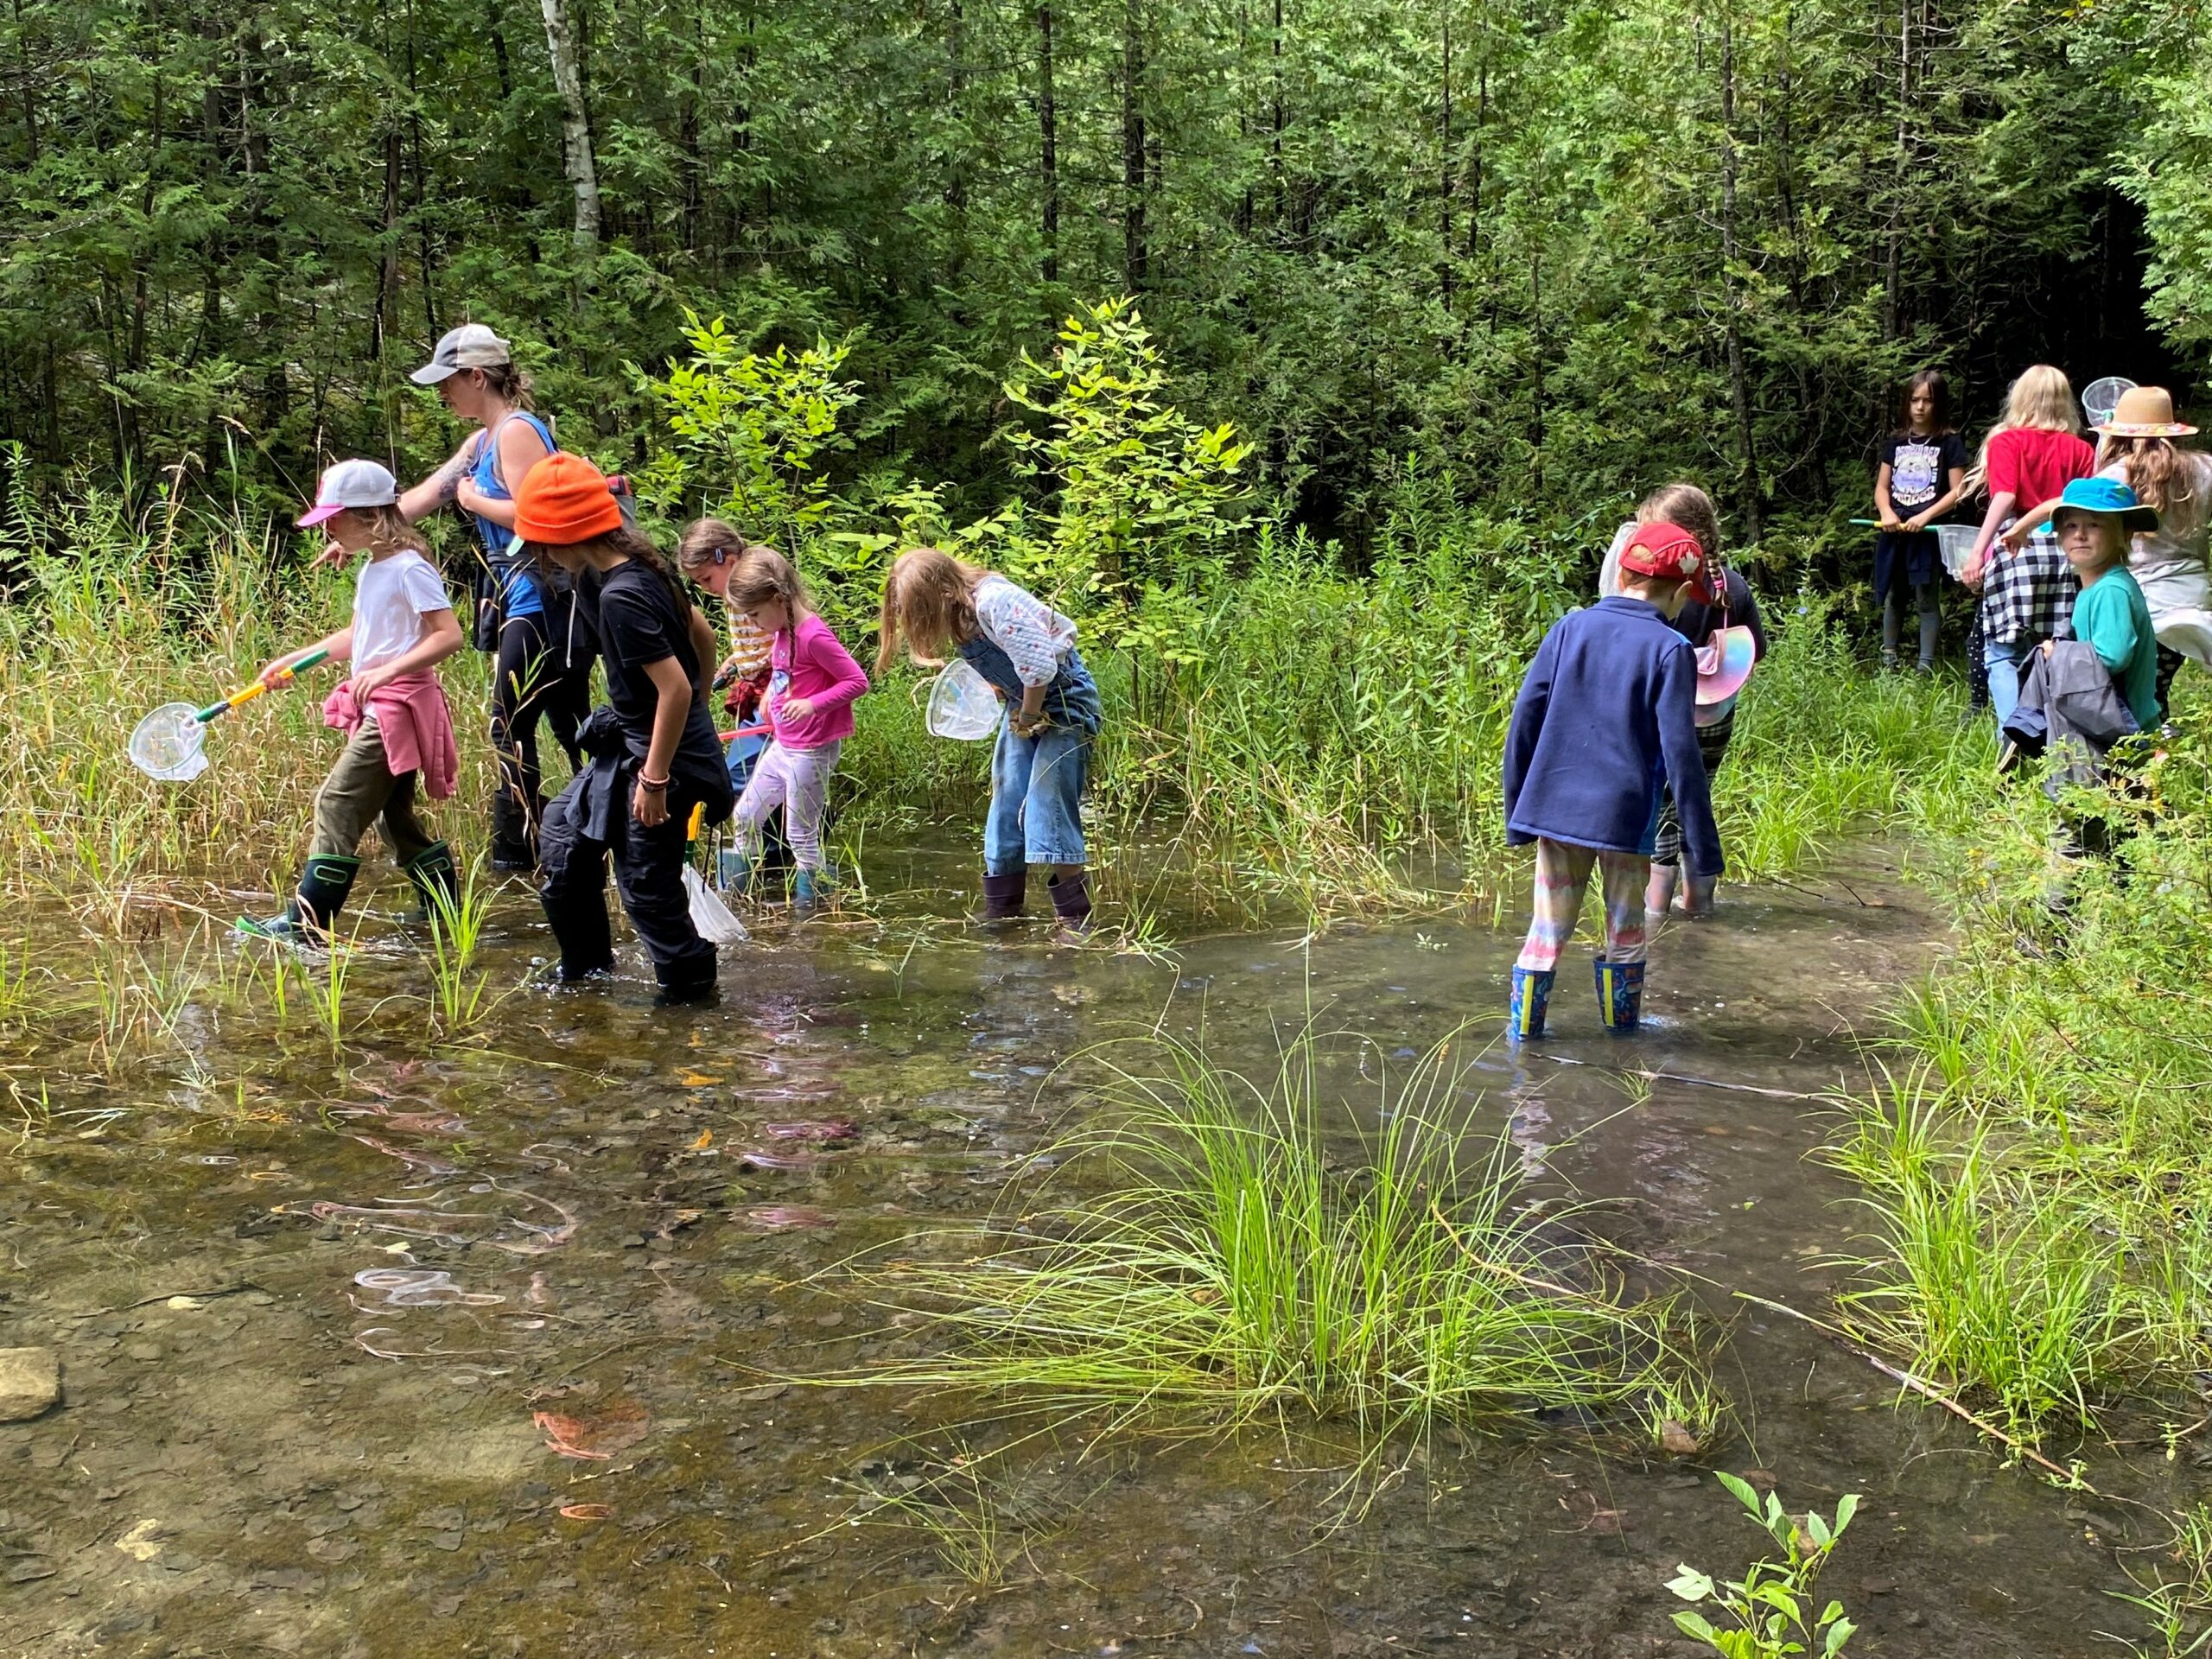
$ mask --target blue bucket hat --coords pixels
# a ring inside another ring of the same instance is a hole
[[[2074,479],[2066,485],[2061,497],[2061,511],[2068,509],[2119,517],[2124,528],[2132,532],[2156,531],[2160,524],[2157,511],[2142,504],[2131,486],[2105,476]]]

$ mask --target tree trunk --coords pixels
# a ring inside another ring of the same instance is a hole
[[[1453,299],[1454,283],[1452,250],[1455,225],[1452,137],[1452,41],[1448,17],[1441,28],[1441,73],[1440,181],[1440,268],[1441,301],[1448,311]]]
[[[1899,48],[1897,65],[1897,107],[1894,163],[1890,188],[1891,197],[1885,259],[1883,321],[1885,339],[1897,340],[1901,327],[1901,257],[1903,240],[1903,213],[1908,165],[1909,130],[1908,125],[1911,30],[1910,0],[1898,0]]]
[[[1122,91],[1122,183],[1123,194],[1124,276],[1127,291],[1133,295],[1141,292],[1147,283],[1148,258],[1146,217],[1147,156],[1142,92],[1144,59],[1137,0],[1124,0]]]
[[[1763,531],[1762,481],[1754,442],[1747,369],[1741,331],[1742,290],[1738,270],[1738,249],[1736,232],[1738,158],[1732,128],[1736,108],[1732,51],[1732,20],[1724,18],[1722,35],[1721,103],[1722,232],[1725,341],[1732,410],[1739,448],[1742,502],[1750,541],[1758,542]]]
[[[1041,269],[1042,279],[1048,286],[1058,283],[1059,182],[1058,167],[1057,111],[1052,34],[1053,15],[1050,2],[1039,4],[1036,14],[1039,46],[1039,112],[1040,149],[1040,226],[1043,246]]]
[[[578,249],[588,251],[599,242],[601,215],[601,200],[581,69],[567,14],[566,0],[540,0],[555,81],[563,105],[565,171],[575,197],[574,241]]]

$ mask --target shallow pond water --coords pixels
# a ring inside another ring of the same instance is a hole
[[[1514,938],[1457,920],[1188,935],[1161,956],[1062,948],[1033,931],[995,939],[931,921],[962,907],[963,860],[882,854],[870,919],[757,920],[755,944],[727,955],[720,1007],[658,1012],[642,974],[583,992],[518,991],[474,1044],[429,1046],[422,964],[396,945],[358,957],[336,1053],[294,988],[283,1020],[257,995],[170,1004],[139,1056],[104,1067],[55,1040],[6,1057],[26,1118],[0,1169],[0,1345],[52,1346],[66,1368],[62,1406],[0,1433],[0,1653],[295,1654],[384,1659],[478,1655],[1376,1655],[1428,1649],[1513,1656],[1687,1652],[1663,1586],[1680,1560],[1735,1574],[1760,1542],[1707,1471],[1745,1471],[1799,1509],[1866,1495],[1824,1586],[1863,1626],[1853,1653],[1986,1656],[2088,1652],[2095,1630],[2133,1630],[2115,1551],[2158,1536],[2155,1521],[2031,1479],[1819,1333],[1734,1297],[1738,1291],[1817,1311],[1853,1226],[1846,1185],[1805,1159],[1828,1127],[1821,1096],[1864,1071],[1855,1039],[1941,943],[1928,901],[1865,849],[1826,879],[1741,892],[1712,925],[1674,927],[1655,945],[1646,1033],[1605,1039],[1578,957],[1561,975],[1551,1041],[1522,1058],[1485,1051],[1470,1074],[1544,1191],[1611,1200],[1614,1236],[1690,1281],[1725,1330],[1716,1363],[1735,1421],[1697,1459],[1645,1457],[1573,1422],[1432,1443],[1343,1525],[1344,1450],[1309,1435],[1045,1441],[975,1482],[990,1528],[929,1534],[880,1499],[941,1485],[969,1443],[942,1407],[909,1395],[788,1386],[777,1375],[836,1370],[878,1352],[881,1314],[810,1276],[851,1254],[986,1218],[1077,1097],[1060,1064],[1084,1046],[1160,1022],[1257,1071],[1311,1007],[1394,1053],[1499,1011]],[[544,947],[525,890],[501,898],[482,965],[504,987]],[[947,1564],[966,1551],[998,1560],[982,1585]]]

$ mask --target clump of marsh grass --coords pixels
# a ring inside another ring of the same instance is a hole
[[[1056,1149],[1065,1159],[1030,1216],[987,1229],[980,1248],[959,1261],[853,1265],[865,1294],[918,1320],[936,1352],[817,1381],[981,1391],[1014,1398],[1045,1414],[1093,1408],[1119,1424],[1180,1410],[1230,1426],[1269,1418],[1348,1424],[1368,1446],[1446,1421],[1491,1424],[1539,1410],[1635,1410],[1690,1366],[1675,1300],[1630,1293],[1618,1257],[1592,1239],[1578,1211],[1524,1203],[1510,1147],[1458,1105],[1465,1081],[1454,1039],[1374,1089],[1372,1128],[1325,1098],[1325,1038],[1308,1027],[1287,1045],[1274,1075],[1255,1082],[1215,1063],[1199,1046],[1157,1036],[1095,1058],[1105,1077],[1094,1091],[1099,1125],[1076,1130]]]

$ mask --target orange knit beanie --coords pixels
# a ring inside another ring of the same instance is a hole
[[[524,541],[555,545],[567,545],[587,541],[621,528],[622,514],[604,476],[588,460],[566,453],[556,453],[534,464],[514,491],[517,532]]]

